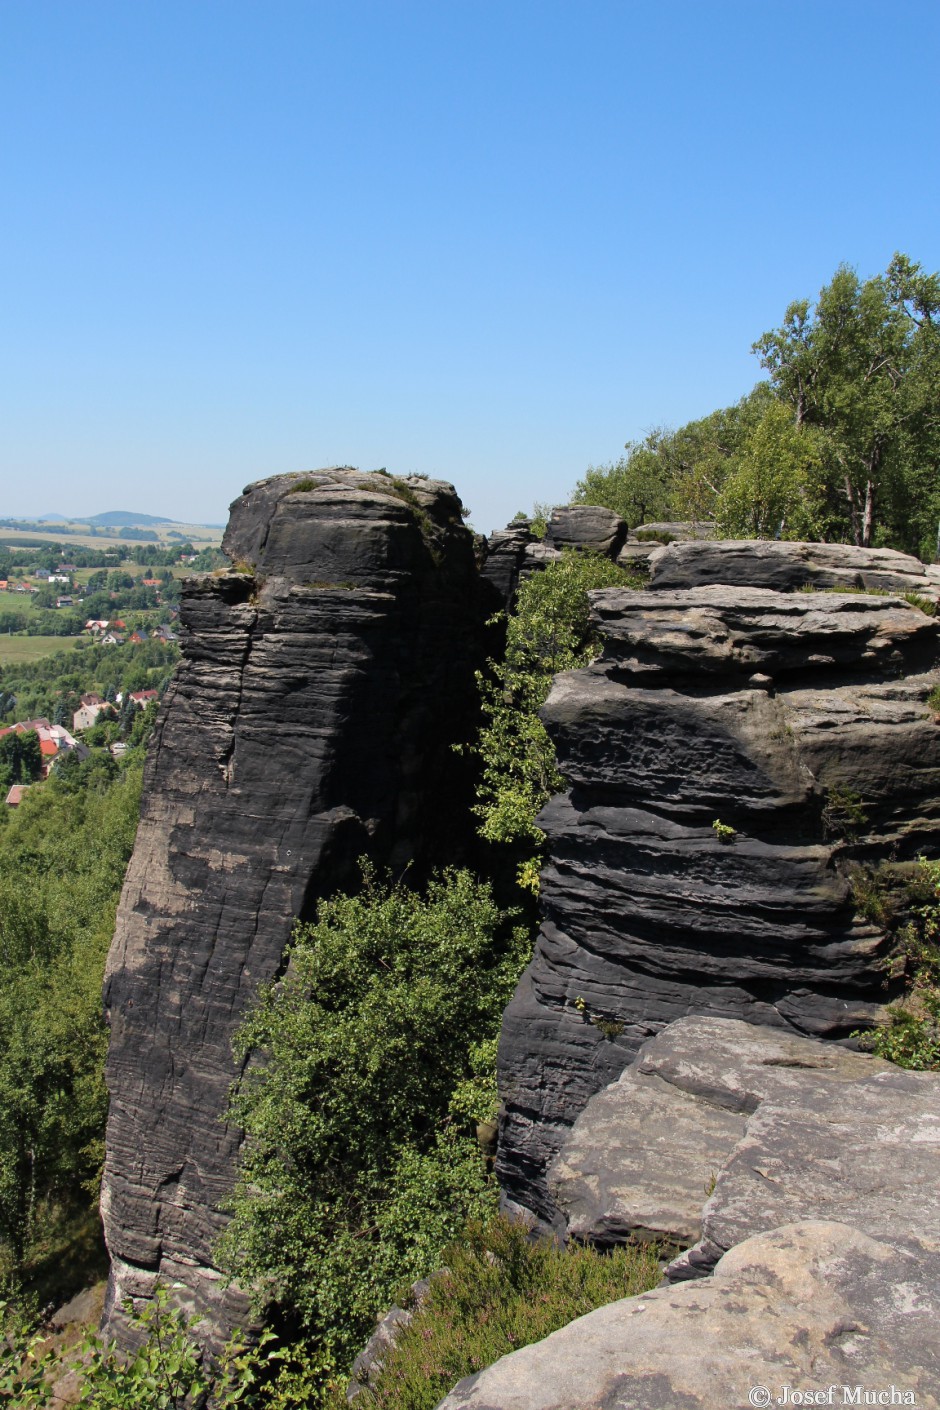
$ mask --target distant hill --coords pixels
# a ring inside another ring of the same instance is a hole
[[[85,522],[95,526],[108,527],[125,527],[135,525],[147,525],[174,522],[165,516],[157,516],[127,511],[109,511],[88,518]]]

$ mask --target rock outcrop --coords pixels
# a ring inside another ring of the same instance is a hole
[[[940,1404],[936,1398],[940,1352],[931,1318],[940,1307],[940,1074],[911,1072],[831,1043],[731,1020],[693,1017],[678,1020],[645,1045],[620,1080],[593,1096],[573,1127],[548,1177],[571,1237],[603,1243],[651,1235],[664,1243],[700,1232],[698,1243],[671,1263],[659,1289],[606,1306],[458,1384],[440,1410],[683,1410],[727,1404]],[[888,1399],[846,1399],[860,1387]],[[833,1385],[839,1398],[817,1400]]]
[[[543,539],[534,534],[531,519],[514,520],[505,529],[493,533],[486,542],[486,552],[482,568],[483,579],[498,593],[504,605],[512,605],[521,582],[532,573],[561,558],[564,549],[576,548],[603,555],[616,562],[624,547],[628,531],[627,524],[614,512],[598,506],[570,505],[553,509]],[[655,547],[655,543],[638,547],[644,560]]]
[[[107,1320],[109,1331],[123,1334],[121,1299],[147,1297],[158,1278],[167,1281],[221,1334],[245,1313],[237,1288],[222,1290],[212,1247],[226,1220],[221,1208],[232,1186],[240,1133],[222,1120],[235,1070],[230,1044],[234,1027],[260,984],[277,975],[295,917],[310,915],[318,898],[355,882],[361,853],[401,871],[459,858],[467,810],[465,767],[449,746],[470,736],[484,615],[471,538],[453,488],[440,482],[333,469],[261,481],[234,503],[224,542],[233,570],[188,581],[181,605],[183,660],[164,702],[147,762],[141,823],[119,910],[105,987],[112,1033],[107,1068],[110,1104],[102,1209],[112,1268]]]
[[[542,713],[570,791],[551,800],[539,818],[548,840],[542,887],[543,921],[535,955],[505,1016],[500,1047],[500,1087],[505,1107],[497,1166],[507,1203],[559,1228],[564,1222],[546,1183],[546,1172],[587,1099],[618,1077],[645,1040],[689,1012],[738,1019],[816,1037],[842,1039],[875,1020],[901,983],[888,981],[882,892],[922,850],[935,855],[940,834],[940,731],[926,699],[938,680],[938,623],[900,597],[775,591],[738,583],[633,592],[612,588],[591,594],[604,654],[592,666],[558,677]],[[719,543],[672,545],[661,553],[685,555],[686,579],[701,580],[700,564],[732,561]],[[768,549],[802,550],[802,545],[733,546],[740,578],[749,562],[757,579],[764,573]],[[863,566],[856,550],[844,550],[857,573],[887,573],[882,553]]]
[[[713,1410],[720,1406],[827,1404],[915,1405],[923,1410],[940,1410],[940,1342],[935,1334],[940,1308],[940,1252],[909,1239],[896,1242],[874,1238],[841,1222],[805,1221],[754,1236],[724,1255],[709,1281],[664,1288],[604,1306],[459,1383],[441,1403],[438,1410]]]
[[[731,1186],[723,1167],[743,1149],[750,1116],[765,1105],[777,1112],[790,1101],[796,1111],[811,1110],[822,1086],[841,1104],[845,1119],[839,1122],[843,1159],[860,1170],[884,1155],[878,1141],[869,1155],[858,1155],[859,1135],[846,1140],[844,1126],[854,1112],[868,1110],[867,1093],[845,1093],[844,1088],[893,1069],[878,1059],[829,1043],[739,1021],[700,1016],[679,1019],[641,1047],[636,1058],[618,1080],[594,1095],[576,1120],[547,1176],[550,1192],[565,1221],[566,1237],[603,1246],[641,1237],[688,1245],[702,1238],[705,1199],[720,1180],[724,1191]],[[800,1218],[845,1216],[800,1205],[769,1225],[759,1222],[738,1238],[725,1239],[720,1253],[749,1234]],[[790,1155],[803,1150],[785,1121],[776,1134],[791,1141]],[[814,1151],[803,1156],[810,1179],[819,1180]],[[907,1188],[909,1171],[898,1167],[896,1192]],[[940,1150],[930,1151],[931,1168],[940,1176]],[[700,1255],[692,1263],[697,1276],[704,1269]],[[936,1095],[940,1083],[934,1079],[930,1090]],[[832,1188],[833,1176],[818,1183]]]
[[[650,556],[651,587],[664,589],[685,588],[719,583],[787,591],[806,588],[825,589],[845,587],[868,591],[920,592],[934,598],[937,590],[925,565],[917,559],[894,550],[861,548],[850,545],[753,540],[718,540],[709,543],[677,542],[658,549]]]

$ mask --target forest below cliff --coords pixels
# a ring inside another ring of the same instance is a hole
[[[588,663],[595,653],[586,593],[598,587],[642,587],[642,579],[602,557],[571,551],[525,582],[480,681],[479,732],[457,742],[478,771],[473,823],[481,840],[477,867],[446,869],[417,891],[364,865],[360,891],[330,896],[295,933],[286,976],[263,990],[236,1042],[247,1075],[232,1091],[230,1115],[248,1135],[221,1256],[270,1326],[257,1347],[231,1344],[214,1388],[218,1404],[279,1407],[343,1403],[350,1367],[381,1313],[415,1281],[448,1267],[362,1404],[430,1409],[458,1378],[605,1301],[651,1285],[660,1269],[647,1248],[607,1257],[532,1244],[498,1218],[492,1147],[497,1110],[495,1053],[500,1017],[532,948],[542,840],[538,810],[564,783],[539,714],[554,673]],[[883,277],[865,282],[840,269],[814,305],[799,301],[755,346],[769,378],[736,405],[672,431],[653,431],[615,464],[589,468],[574,489],[574,502],[609,507],[633,525],[680,519],[711,523],[727,537],[810,539],[893,547],[933,559],[940,506],[940,280],[898,255]],[[101,734],[91,761],[52,777],[0,823],[0,1286],[13,1352],[0,1369],[23,1407],[43,1405],[48,1364],[22,1361],[30,1324],[101,1268],[95,1218],[106,1112],[101,979],[120,889],[133,844],[149,718],[125,732],[131,750],[115,763]],[[91,1348],[83,1402],[91,1407],[176,1405],[206,1394],[210,1379],[182,1314],[163,1300],[140,1326],[146,1349],[127,1369],[101,1343]],[[169,659],[146,647],[127,679],[110,679],[116,657],[88,650],[83,677],[70,659],[3,675],[10,717],[69,708],[82,690],[165,684]],[[889,1056],[916,1067],[937,1064],[939,876],[928,867],[922,880],[920,927],[904,942],[918,950],[919,1008],[899,1012]]]

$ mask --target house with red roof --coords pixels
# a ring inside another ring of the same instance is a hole
[[[151,700],[157,700],[159,697],[159,693],[155,688],[134,692],[130,692],[130,698],[138,709],[144,709]]]

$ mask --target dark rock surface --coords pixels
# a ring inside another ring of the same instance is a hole
[[[530,521],[512,521],[505,529],[494,532],[486,541],[486,551],[480,574],[497,595],[503,606],[511,604],[515,598],[527,548],[539,542],[531,532]]]
[[[841,1388],[862,1388],[898,1398],[854,1403],[915,1405],[924,1410],[940,1408],[940,1343],[936,1331],[940,1308],[940,1254],[909,1239],[898,1244],[873,1238],[843,1222],[805,1221],[748,1239],[723,1257],[711,1280],[665,1288],[604,1306],[459,1383],[441,1403],[438,1410],[712,1410],[749,1405],[848,1404]],[[834,1387],[833,1401],[814,1399]]]
[[[468,779],[449,745],[468,736],[475,703],[473,671],[480,658],[482,616],[472,539],[453,488],[439,482],[330,470],[261,481],[234,503],[224,544],[236,567],[186,583],[181,608],[183,660],[164,702],[147,762],[142,818],[119,909],[105,987],[112,1032],[106,1075],[111,1096],[102,1209],[112,1268],[107,1329],[123,1334],[121,1298],[148,1296],[158,1278],[179,1286],[179,1300],[206,1314],[220,1335],[245,1312],[238,1289],[221,1290],[212,1247],[226,1220],[219,1208],[231,1189],[239,1135],[221,1120],[235,1070],[229,1040],[257,986],[277,974],[295,916],[310,915],[317,899],[357,880],[357,857],[366,852],[381,865],[425,867],[460,855]]]
[[[784,1099],[811,1107],[821,1080],[839,1100],[839,1089],[890,1069],[887,1063],[836,1045],[738,1021],[699,1016],[679,1019],[643,1046],[618,1081],[594,1094],[573,1126],[547,1176],[551,1195],[564,1216],[567,1236],[602,1245],[640,1236],[690,1244],[702,1235],[703,1205],[732,1153],[741,1149],[749,1115],[761,1104]],[[774,1224],[809,1217],[837,1217],[833,1209],[799,1204]],[[869,1110],[863,1095],[853,1093],[845,1100],[844,1111]],[[858,1144],[841,1131],[845,1161]],[[747,1235],[772,1227],[760,1222],[747,1228]],[[851,1221],[875,1233],[863,1220]],[[801,1147],[793,1141],[791,1156]]]
[[[575,504],[553,509],[548,525],[546,537],[549,543],[558,550],[567,547],[579,547],[616,559],[627,537],[628,526],[616,513],[603,507]]]
[[[935,593],[924,565],[916,558],[891,550],[858,548],[852,545],[753,540],[719,540],[708,542],[677,542],[657,550],[650,560],[651,586],[665,589],[688,588],[716,583],[790,591],[805,587],[821,589],[844,586],[859,589]]]
[[[940,732],[925,701],[938,679],[938,622],[899,598],[847,594],[784,594],[758,588],[711,586],[682,591],[604,590],[591,595],[604,653],[592,666],[558,677],[542,713],[571,789],[548,803],[539,820],[548,837],[542,884],[543,922],[534,957],[505,1016],[500,1046],[500,1086],[504,1107],[497,1167],[508,1208],[523,1207],[550,1224],[562,1224],[544,1178],[571,1125],[593,1094],[616,1079],[645,1040],[688,1013],[738,1019],[817,1037],[843,1039],[876,1019],[892,995],[883,964],[889,942],[852,870],[883,860],[898,869],[940,845]]]
[[[639,538],[645,535],[653,535],[668,536],[675,541],[706,540],[715,538],[715,525],[707,521],[658,521],[638,525],[632,530],[631,538]]]

